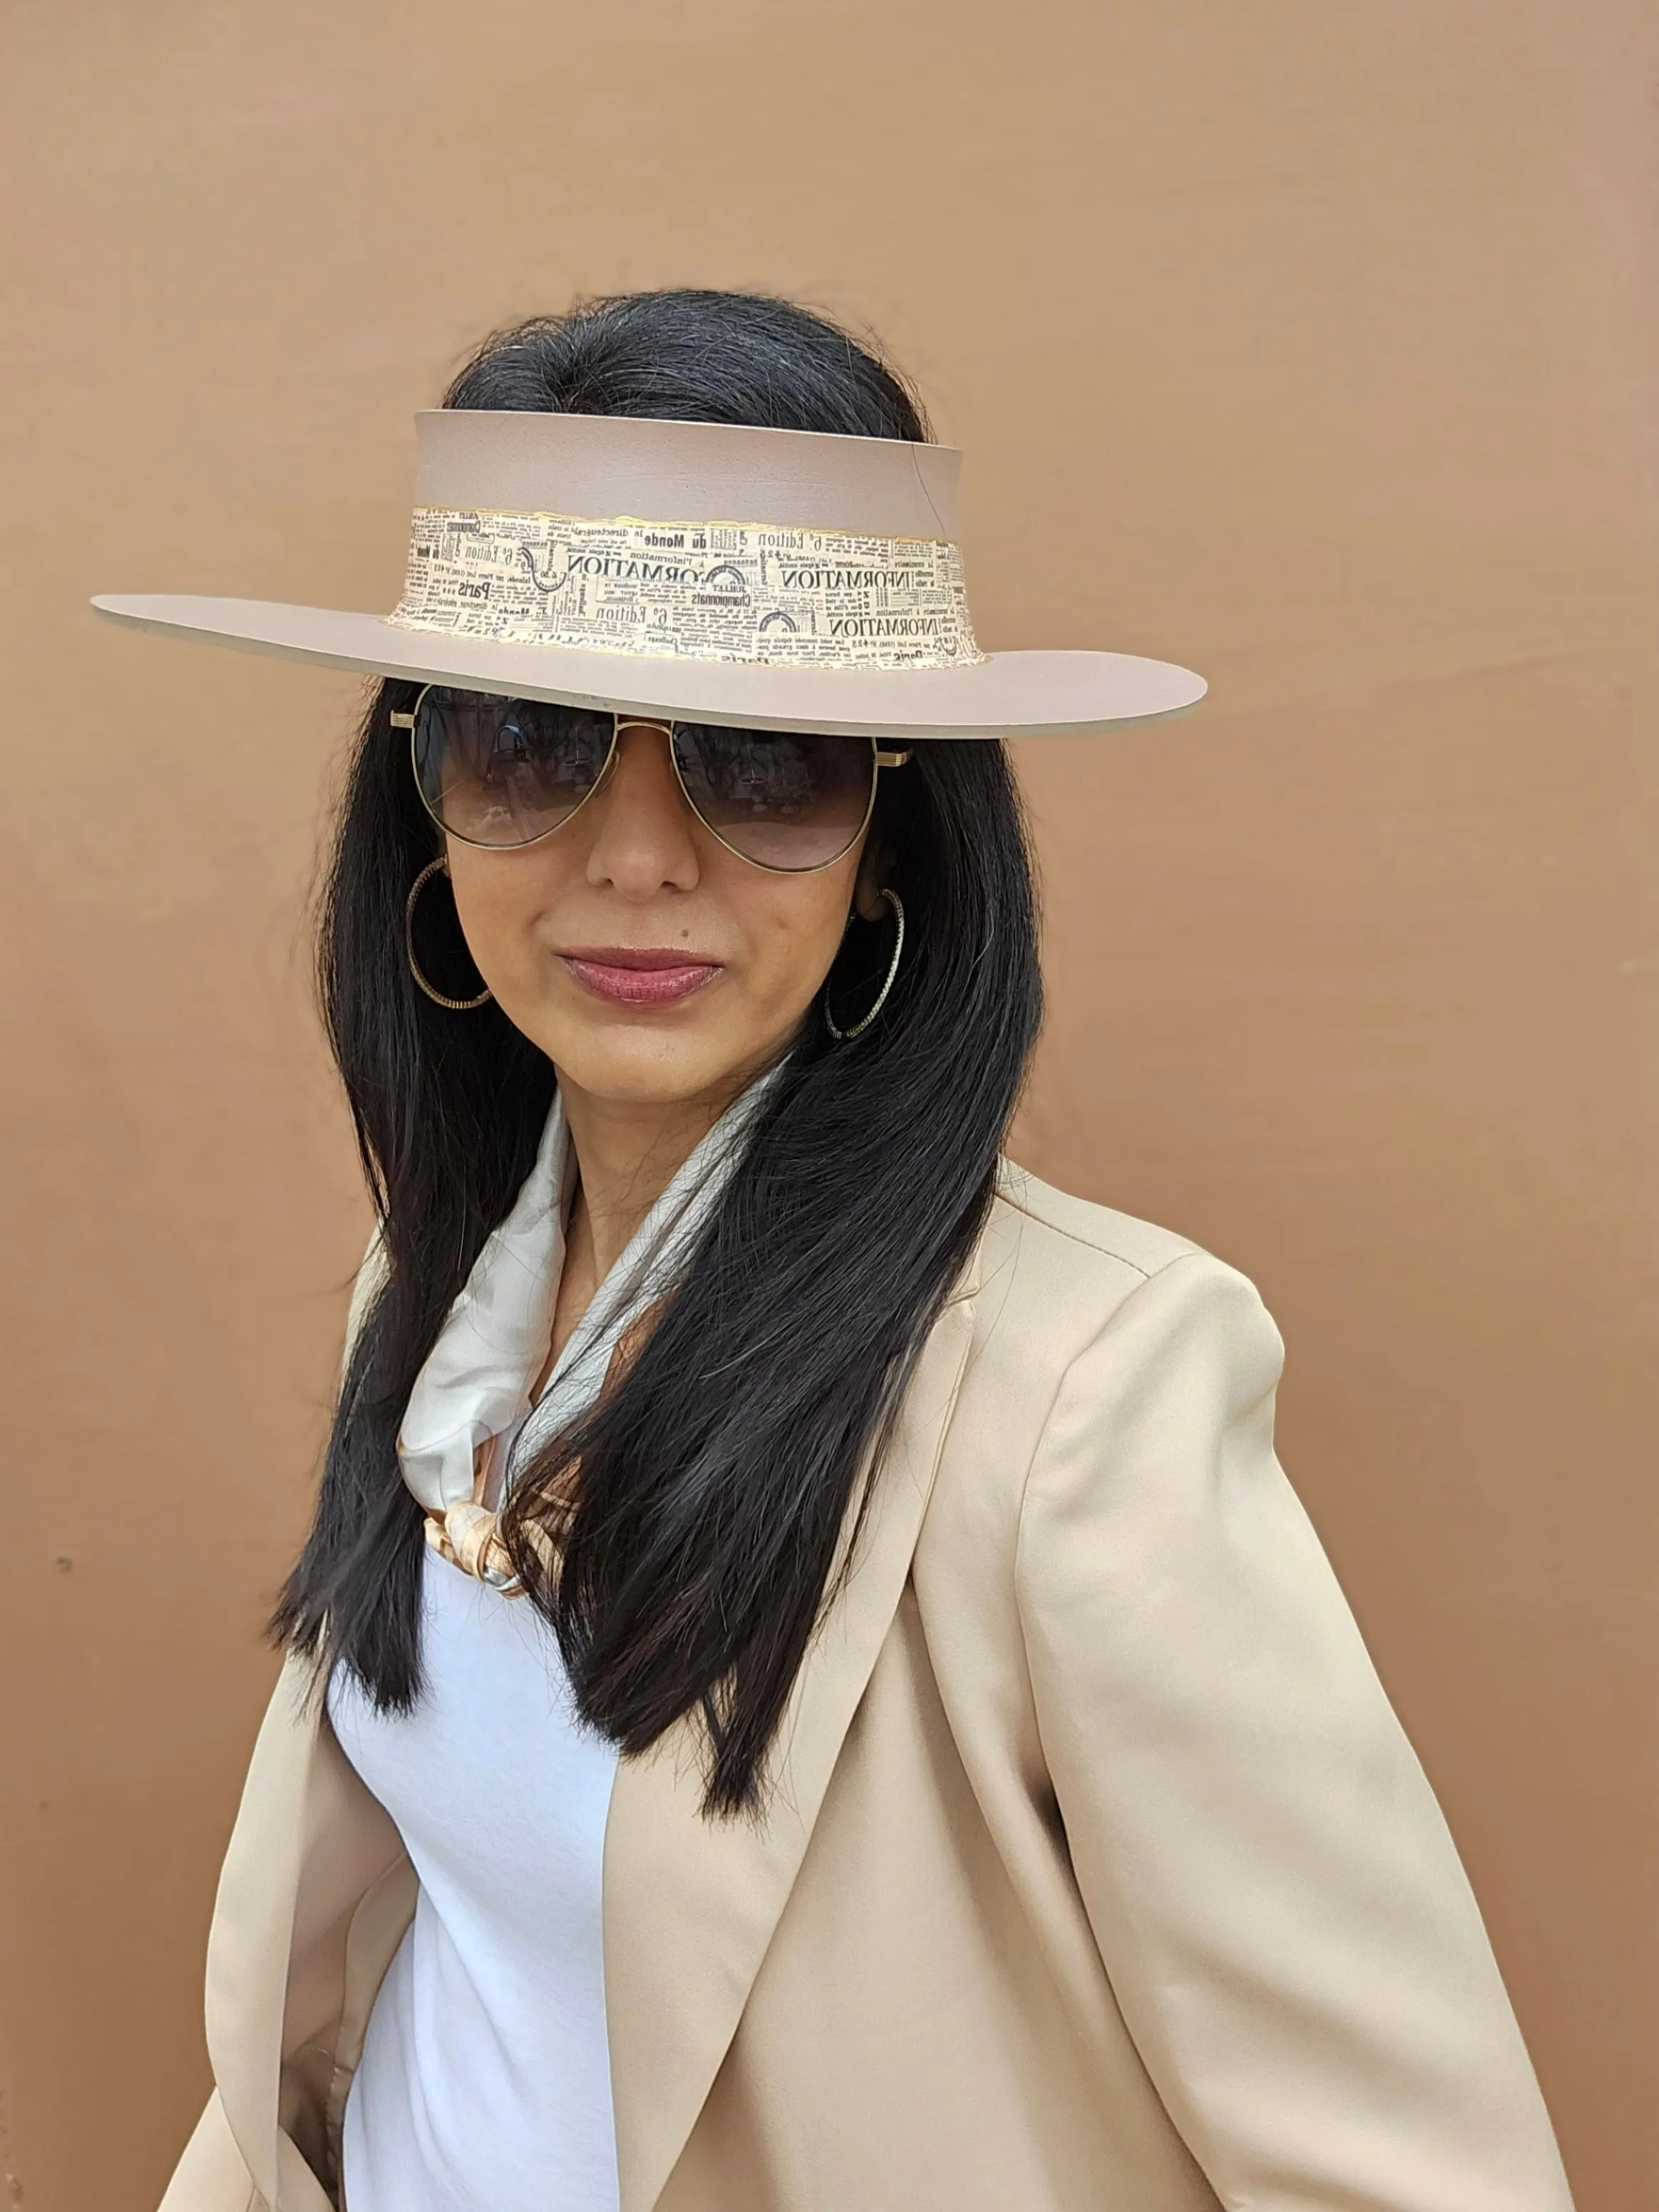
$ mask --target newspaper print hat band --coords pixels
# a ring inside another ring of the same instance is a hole
[[[731,522],[649,521],[421,507],[416,509],[404,593],[390,621],[404,628],[545,645],[785,665],[934,667],[978,662],[957,549],[943,539],[903,539]]]
[[[1203,680],[1172,664],[1102,651],[982,653],[975,637],[954,528],[961,455],[939,446],[733,426],[544,413],[429,410],[416,417],[417,492],[403,596],[390,617],[247,601],[173,597],[99,597],[99,612],[137,626],[411,680],[684,719],[879,737],[999,736],[1074,732],[1182,711],[1203,696]]]

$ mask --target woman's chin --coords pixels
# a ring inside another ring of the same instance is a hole
[[[780,1048],[770,1040],[742,1038],[626,1018],[582,1024],[579,1030],[561,1024],[561,1035],[542,1041],[567,1088],[574,1086],[590,1097],[618,1106],[662,1107],[705,1102],[722,1106],[777,1056]]]

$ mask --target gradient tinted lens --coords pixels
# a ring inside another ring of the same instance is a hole
[[[612,746],[613,719],[610,713],[434,687],[426,692],[416,712],[413,739],[414,767],[422,800],[441,826],[463,841],[483,846],[510,847],[532,842],[566,821],[598,783]]]
[[[741,856],[770,868],[795,872],[823,866],[846,853],[857,838],[869,813],[875,774],[873,742],[866,738],[761,732],[693,723],[676,724],[673,740],[678,766],[690,802],[708,827]]]

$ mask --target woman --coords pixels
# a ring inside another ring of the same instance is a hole
[[[1176,1236],[1048,1190],[998,1158],[1039,1018],[1031,881],[1001,736],[1173,712],[1202,690],[1185,672],[1106,654],[978,654],[950,538],[954,471],[895,377],[842,332],[787,304],[714,293],[611,301],[493,338],[422,428],[422,484],[404,601],[392,621],[222,602],[107,601],[125,618],[380,671],[342,822],[322,930],[325,1009],[378,1211],[313,1530],[276,1616],[288,1655],[229,1850],[210,1943],[207,2020],[217,2090],[165,2200],[170,2212],[1075,2212],[1559,2210],[1567,2192],[1533,2078],[1451,1842],[1271,1446],[1279,1340],[1248,1282]]]

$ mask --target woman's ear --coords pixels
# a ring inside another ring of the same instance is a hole
[[[853,908],[861,920],[872,922],[883,919],[888,911],[881,894],[888,874],[889,856],[884,841],[872,836],[867,840],[859,866],[854,890]]]

